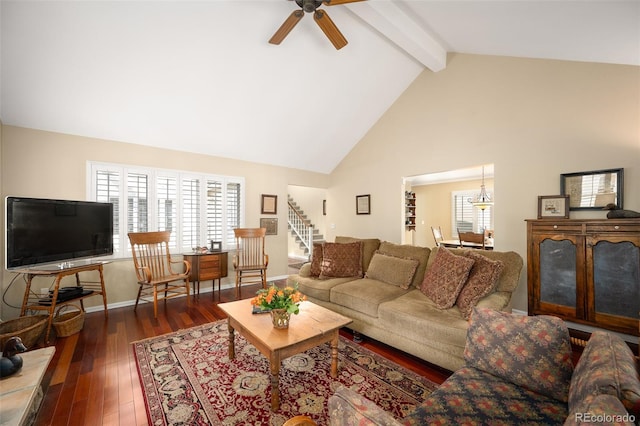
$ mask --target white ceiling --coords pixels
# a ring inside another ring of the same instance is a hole
[[[540,1],[374,0],[325,8],[350,43],[337,52],[308,14],[278,47],[266,42],[297,5],[285,0],[129,1],[42,1],[0,0],[1,44],[0,117],[5,124],[128,142],[329,173],[424,69],[440,73],[446,66],[446,52],[453,52],[640,65],[640,1],[552,0]]]

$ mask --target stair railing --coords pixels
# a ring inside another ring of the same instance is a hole
[[[300,239],[310,254],[313,252],[313,226],[311,222],[303,217],[299,211],[293,206],[291,202],[288,202],[288,223],[292,230]]]

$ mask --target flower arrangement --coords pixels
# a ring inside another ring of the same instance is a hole
[[[297,283],[294,287],[289,286],[282,288],[278,287],[274,284],[270,284],[269,288],[257,290],[257,296],[252,299],[251,304],[255,306],[259,307],[263,310],[286,309],[287,313],[298,314],[299,312],[299,303],[306,300],[306,296],[299,292]]]

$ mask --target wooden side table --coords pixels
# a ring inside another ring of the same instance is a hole
[[[103,301],[105,318],[108,318],[108,311],[103,269],[104,262],[98,262],[84,265],[72,266],[61,269],[47,269],[44,267],[14,271],[26,275],[26,286],[21,309],[21,316],[25,315],[27,310],[36,311],[47,311],[49,318],[45,336],[45,342],[48,343],[53,319],[56,307],[75,302],[79,302],[82,310],[84,311],[83,299],[95,296],[102,296]],[[91,293],[80,296],[60,302],[57,301],[61,281],[64,277],[75,275],[75,282],[76,286],[81,286],[86,290],[90,290]],[[37,277],[50,277],[55,276],[50,304],[41,304],[40,301],[43,296],[33,291],[32,286],[33,279]],[[97,272],[98,276],[97,281],[90,281],[86,279],[81,279],[80,272]]]
[[[221,278],[228,276],[228,251],[220,251],[218,252],[194,253],[189,253],[183,254],[184,260],[190,261],[191,269],[189,280],[193,283],[193,294],[199,294],[200,290],[200,281],[205,281],[212,280],[212,298],[215,287],[215,280],[218,280],[218,291],[220,292],[220,285]]]

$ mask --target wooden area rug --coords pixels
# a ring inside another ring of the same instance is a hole
[[[327,401],[337,387],[342,384],[366,396],[397,418],[402,418],[426,397],[438,385],[342,337],[339,344],[339,375],[336,380],[330,377],[330,346],[326,344],[284,360],[280,373],[280,409],[276,414],[270,411],[271,393],[269,361],[240,335],[236,333],[236,359],[228,359],[228,329],[226,319],[216,322],[136,342],[133,346],[151,425],[282,425],[288,418],[302,414],[310,416],[320,425],[328,425]]]

